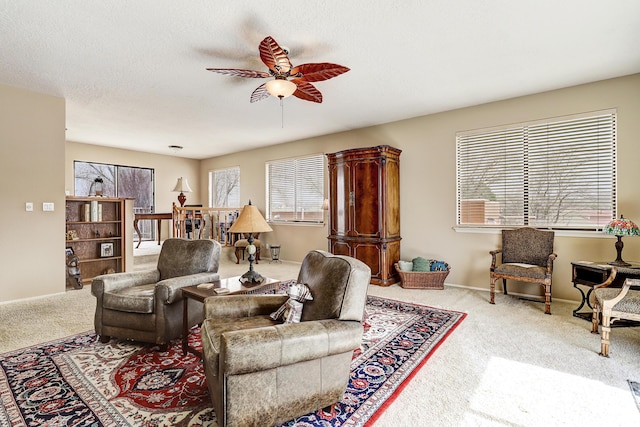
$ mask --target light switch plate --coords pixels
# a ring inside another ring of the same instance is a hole
[[[43,202],[43,203],[42,207],[43,211],[54,211],[54,203],[52,202]]]

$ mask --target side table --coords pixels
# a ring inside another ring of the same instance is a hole
[[[267,278],[260,284],[251,287],[243,285],[240,281],[240,276],[217,280],[211,282],[214,286],[208,289],[204,288],[198,288],[198,285],[188,286],[181,289],[183,298],[183,317],[182,342],[183,356],[189,351],[201,358],[201,352],[188,345],[189,326],[188,317],[188,300],[191,299],[204,303],[205,299],[210,297],[245,294],[262,294],[271,291],[277,291],[280,281],[276,279]],[[218,294],[215,290],[221,288],[228,288],[229,292],[222,294]]]
[[[572,275],[573,287],[577,289],[581,294],[582,298],[580,305],[573,311],[573,316],[582,318],[590,321],[592,318],[592,312],[593,308],[590,301],[591,294],[596,286],[607,280],[613,266],[604,261],[600,262],[586,261],[574,261],[572,264]],[[630,266],[626,267],[615,266],[617,272],[616,277],[613,282],[609,287],[621,287],[624,281],[628,278],[640,278],[640,262],[631,261]],[[589,311],[579,311],[587,304]],[[580,286],[588,288],[586,295]],[[621,322],[619,325],[624,326]]]

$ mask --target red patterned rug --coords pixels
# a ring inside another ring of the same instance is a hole
[[[101,344],[91,332],[0,355],[0,426],[216,426],[215,413],[211,406],[201,360],[191,354],[183,357],[180,342],[176,341],[167,352],[159,352],[153,347],[124,341],[112,340],[106,344]],[[354,352],[350,383],[343,398],[332,413],[318,411],[288,422],[285,426],[363,426],[373,421],[435,350],[465,317],[463,313],[369,296],[366,307],[364,340],[361,347]],[[200,347],[198,327],[191,330],[190,341],[195,348]]]

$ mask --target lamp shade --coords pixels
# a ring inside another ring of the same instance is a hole
[[[615,219],[610,222],[603,228],[603,232],[606,234],[618,236],[640,236],[640,230],[636,224],[632,220],[626,219],[621,215],[620,219]]]
[[[273,231],[259,211],[257,207],[253,205],[249,201],[249,204],[244,206],[238,218],[229,229],[228,231],[232,233],[254,233],[269,232]]]
[[[173,192],[179,192],[183,193],[188,192],[192,192],[192,190],[189,185],[187,179],[185,178],[180,177],[178,180]]]
[[[297,88],[296,84],[292,82],[285,79],[276,78],[276,79],[268,81],[265,85],[266,89],[271,95],[279,98],[283,98],[287,97],[291,95],[295,92]]]

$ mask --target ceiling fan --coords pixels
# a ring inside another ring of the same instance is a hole
[[[256,88],[251,95],[250,102],[256,102],[266,98],[271,95],[281,99],[291,95],[304,100],[320,103],[322,102],[322,93],[310,83],[333,78],[350,70],[349,68],[334,63],[308,63],[293,67],[288,57],[288,52],[279,45],[271,36],[267,36],[259,45],[260,58],[268,68],[268,72],[262,71],[227,68],[207,68],[207,70],[227,75],[252,78],[274,78]]]

